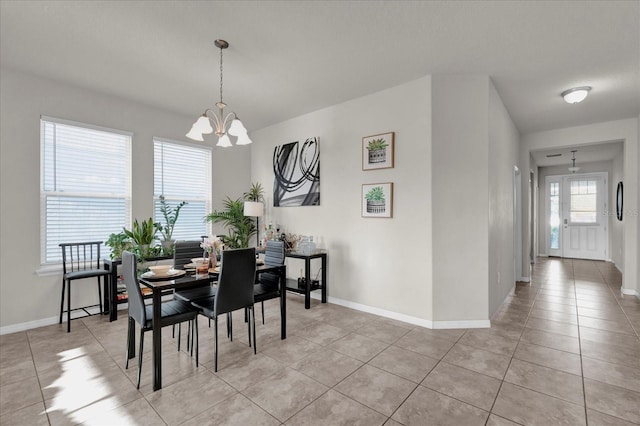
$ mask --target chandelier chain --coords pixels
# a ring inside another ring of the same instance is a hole
[[[220,48],[220,102],[223,103],[223,50],[224,49]]]

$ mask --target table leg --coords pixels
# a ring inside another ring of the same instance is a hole
[[[327,262],[326,255],[322,256],[322,285],[321,289],[322,295],[322,303],[327,303],[327,280],[326,282],[327,274]]]
[[[109,309],[108,307],[109,314],[109,321],[111,322],[117,320],[117,278],[118,280],[117,271],[117,265],[111,264],[111,272],[109,276]]]
[[[307,257],[305,260],[305,309],[310,309],[310,301],[311,283],[312,279],[311,278],[311,259]]]
[[[286,339],[286,266],[282,265],[280,273],[280,298],[281,304],[280,302],[281,308],[281,338],[282,340]]]
[[[154,372],[153,377],[153,389],[156,391],[162,388],[162,365],[161,352],[162,338],[161,315],[161,290],[155,287],[152,294],[153,302],[153,328],[152,332],[153,336],[153,368]]]

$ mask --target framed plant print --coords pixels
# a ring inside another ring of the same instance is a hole
[[[394,168],[394,132],[390,132],[388,133],[362,137],[362,170],[371,170],[389,168]]]
[[[376,183],[372,184],[362,184],[361,207],[362,217],[379,218],[392,218],[393,212],[393,183]]]

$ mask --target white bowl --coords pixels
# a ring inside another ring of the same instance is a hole
[[[153,273],[155,275],[167,275],[168,271],[172,269],[172,265],[157,265],[155,266],[149,266],[149,268]]]

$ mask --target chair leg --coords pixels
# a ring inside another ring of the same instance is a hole
[[[189,320],[190,328],[190,335],[191,339],[190,352],[190,356],[193,357],[194,337],[196,330],[195,319],[190,321]]]
[[[262,323],[263,325],[265,324],[264,313],[264,302],[261,302],[262,319]]]
[[[103,306],[102,295],[101,282],[100,277],[97,277],[98,284],[99,302],[99,309],[100,309],[99,313],[102,314],[103,311],[102,306]],[[106,281],[106,276],[105,279]]]
[[[138,368],[137,389],[141,388],[140,387],[141,376],[142,368],[143,346],[144,342],[144,330],[141,326],[140,337],[139,355]]]
[[[62,290],[60,307],[60,311],[59,324],[63,323],[62,322],[64,310],[64,303],[65,289],[66,281],[64,278],[62,281]]]
[[[70,333],[71,329],[71,320],[70,316],[71,310],[71,283],[70,280],[67,284],[67,332]]]
[[[192,332],[192,326],[191,328],[192,322],[190,321],[188,321],[187,338],[187,344],[186,351],[189,352],[190,348],[190,346],[191,348],[193,343],[192,340],[190,339]],[[191,343],[191,347],[190,345]]]
[[[135,338],[134,327],[133,320],[129,316],[128,321],[127,339],[126,360],[125,369],[128,369],[129,363],[129,361],[131,357],[130,350],[132,346],[131,338]]]
[[[172,327],[172,338],[175,338],[175,333],[176,325],[175,323]]]
[[[253,331],[253,342],[254,354],[257,354],[257,342],[256,337],[255,318],[255,312],[254,305],[252,305],[251,308],[251,327]]]
[[[247,324],[248,337],[249,347],[253,346],[252,345],[251,338],[251,322],[250,320],[251,316],[250,309],[246,308],[245,309],[245,321]]]
[[[233,313],[227,313],[228,317],[229,333],[229,337],[230,341],[233,341],[233,326],[232,321],[233,323],[232,314]]]
[[[214,372],[217,372],[218,360],[218,319],[217,314],[214,320]]]
[[[199,365],[199,345],[198,326],[198,317],[196,316],[194,321],[195,321],[194,329],[195,333],[196,351],[196,367],[200,366]]]
[[[180,350],[181,346],[181,323],[179,323],[178,326],[178,351]]]

